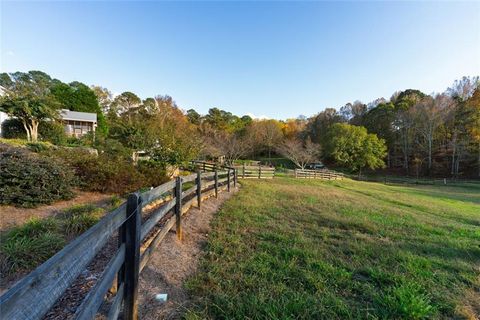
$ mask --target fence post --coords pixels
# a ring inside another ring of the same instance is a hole
[[[206,172],[206,164],[207,163],[203,162],[203,172]]]
[[[137,305],[138,291],[139,268],[140,260],[140,241],[141,219],[141,204],[142,200],[138,193],[128,195],[126,214],[127,218],[125,224],[125,251],[124,274],[124,317],[128,320],[136,320],[138,317],[138,303]]]
[[[297,178],[297,170],[295,167],[294,172],[295,178]]]
[[[233,180],[234,188],[236,188],[237,178],[237,169],[235,168],[233,168],[233,175],[234,173]]]
[[[230,175],[230,170],[232,169],[228,168],[227,171],[227,191],[230,192],[230,180],[231,182]]]
[[[199,169],[197,172],[197,177],[196,181],[197,187],[197,204],[200,211],[201,208],[201,190],[202,186],[201,179],[201,172]]]
[[[177,238],[180,240],[182,240],[181,216],[182,214],[182,201],[181,197],[182,193],[182,179],[181,177],[177,177],[176,179],[175,194],[176,203],[175,204],[176,226],[176,230]]]
[[[259,171],[258,178],[261,179],[261,166],[259,163]]]
[[[245,163],[243,163],[243,170],[242,177],[245,178]]]
[[[214,174],[214,185],[215,193],[215,197],[218,198],[218,173],[217,169],[215,169]]]

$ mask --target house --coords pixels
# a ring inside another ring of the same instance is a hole
[[[66,109],[62,109],[60,113],[62,123],[64,124],[66,134],[71,136],[80,137],[90,132],[95,132],[97,125],[97,113],[92,113],[72,111]]]
[[[90,132],[95,132],[97,125],[97,114],[84,112],[71,111],[67,109],[61,109],[60,112],[60,120],[64,125],[66,135],[77,137],[78,138]],[[0,137],[1,135],[1,124],[6,120],[10,118],[9,116],[5,114],[0,112]]]

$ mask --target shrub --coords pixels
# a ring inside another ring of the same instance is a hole
[[[61,163],[51,158],[32,153],[20,148],[12,148],[4,145],[0,145],[0,193],[2,196],[0,199],[0,204],[8,204],[26,207],[33,207],[40,204],[48,204],[58,200],[69,199],[73,197],[72,189],[75,181],[73,171]]]
[[[131,162],[125,159],[112,157],[106,154],[102,154],[98,156],[90,154],[86,151],[78,149],[73,152],[63,149],[50,152],[51,156],[62,159],[66,163],[74,169],[79,182],[80,187],[84,190],[108,193],[124,194],[135,191],[148,184],[145,178],[135,167]]]
[[[145,176],[148,186],[157,186],[162,184],[168,181],[169,179],[167,176],[166,171],[164,166],[158,162],[150,160],[143,160],[138,162],[137,167],[138,171]]]
[[[1,125],[1,129],[2,135],[3,138],[12,139],[26,139],[27,137],[26,132],[22,123],[19,119],[11,118],[10,119],[6,119]]]
[[[68,136],[65,132],[64,124],[63,126],[60,122],[49,121],[47,122],[41,122],[39,126],[39,134],[40,138],[44,141],[48,141],[56,145],[66,145]]]
[[[42,263],[51,257],[65,245],[65,241],[61,234],[58,233],[58,224],[53,218],[42,219],[33,219],[21,226],[15,227],[8,232],[2,240],[0,248],[2,259],[2,273],[6,274],[24,270],[28,270],[33,268]]]
[[[84,232],[98,222],[104,212],[103,208],[99,208],[92,205],[83,205],[81,206],[75,206],[70,208],[66,210],[61,214],[61,218],[63,223],[63,230],[67,235],[72,236],[78,235]]]

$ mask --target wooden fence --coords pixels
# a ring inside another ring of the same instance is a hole
[[[98,280],[85,297],[75,312],[74,319],[93,319],[101,306],[109,289],[116,285],[116,294],[111,301],[107,319],[117,319],[122,312],[122,319],[137,319],[137,302],[139,274],[148,262],[153,253],[170,229],[175,225],[177,237],[182,238],[182,215],[193,205],[200,208],[202,200],[210,196],[217,196],[220,190],[227,190],[236,185],[236,173],[232,168],[226,170],[193,174],[180,177],[141,194],[137,193],[131,194],[126,202],[113,211],[109,213],[96,224],[32,272],[17,283],[0,297],[0,311],[2,319],[41,319],[72,284],[111,238],[118,234],[118,249],[106,266]],[[163,199],[167,200],[154,210],[146,221],[141,223],[142,209]],[[160,229],[153,228],[161,221],[167,219]],[[183,191],[183,184],[193,185]]]
[[[269,179],[274,178],[275,174],[275,168],[271,167],[258,165],[254,166],[250,165],[248,166],[244,164],[241,166],[230,167],[226,166],[221,166],[214,163],[195,160],[191,162],[195,170],[201,170],[205,172],[210,172],[216,170],[220,168],[226,170],[235,170],[237,178],[248,179],[248,178],[255,179]]]
[[[247,178],[254,179],[270,179],[274,178],[275,174],[275,168],[273,167],[261,166],[262,165],[254,166],[247,166],[244,164],[241,166],[236,166],[235,169],[236,169],[238,178],[249,179]]]
[[[340,180],[344,177],[343,173],[341,173],[334,171],[326,169],[317,170],[297,169],[296,168],[294,172],[295,178],[308,178],[313,179],[334,180]]]

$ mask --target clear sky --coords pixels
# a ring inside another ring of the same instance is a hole
[[[281,119],[317,113],[327,107],[338,107],[358,99],[366,103],[380,97],[389,98],[395,90],[417,88],[427,93],[443,91],[458,77],[480,75],[480,2],[153,2],[94,1],[88,2],[1,2],[1,41],[0,72],[41,70],[65,82],[77,80],[85,83],[101,85],[116,93],[131,90],[143,98],[160,94],[170,94],[182,109],[194,108],[203,114],[211,107],[218,107],[240,115],[249,113]]]

